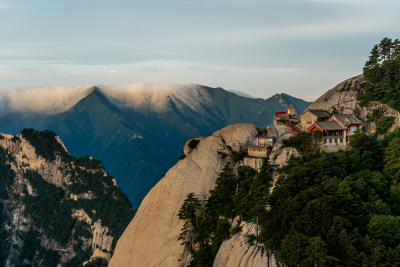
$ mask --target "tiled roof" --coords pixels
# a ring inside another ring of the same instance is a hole
[[[315,122],[315,124],[316,126],[323,130],[345,130],[346,128],[341,126],[341,125],[334,121],[319,121]]]
[[[326,111],[321,109],[308,109],[308,112],[309,111],[313,114],[319,118],[327,118],[331,115]],[[306,111],[304,112],[307,112],[307,109]]]
[[[359,124],[363,122],[354,116],[355,115],[349,114],[336,114],[332,116],[335,118],[344,125],[349,126],[347,125],[354,124]]]

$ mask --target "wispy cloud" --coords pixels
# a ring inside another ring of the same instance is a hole
[[[242,43],[268,41],[289,39],[314,38],[318,38],[327,37],[331,38],[338,36],[358,35],[368,33],[373,33],[383,29],[386,30],[395,27],[389,18],[379,18],[367,17],[369,18],[358,19],[354,19],[343,21],[333,21],[317,23],[282,26],[257,28],[250,28],[233,30],[229,31],[211,32],[201,35],[196,35],[188,40],[192,42],[217,43]]]

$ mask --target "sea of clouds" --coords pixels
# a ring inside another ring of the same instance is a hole
[[[158,112],[164,111],[169,101],[173,101],[178,108],[182,108],[185,105],[195,110],[200,109],[202,104],[211,100],[204,90],[200,90],[199,86],[191,84],[172,85],[160,84],[132,84],[123,86],[96,86],[103,93],[107,96],[118,100],[126,105],[135,109],[149,109]],[[0,89],[0,114],[7,114],[13,112],[35,114],[54,114],[63,112],[69,109],[93,91],[94,85],[86,85],[84,86],[67,86],[26,88],[10,89]]]

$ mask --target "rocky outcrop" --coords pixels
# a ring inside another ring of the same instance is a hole
[[[308,107],[308,109],[322,109],[331,112],[335,108],[337,112],[347,114],[352,114],[364,121],[366,121],[366,116],[375,109],[377,109],[385,114],[385,116],[394,116],[395,120],[392,128],[388,131],[392,131],[400,126],[400,113],[387,105],[372,100],[366,107],[360,107],[359,102],[357,98],[363,94],[364,87],[367,82],[363,75],[360,75],[346,80],[336,86],[317,99],[317,100]]]
[[[274,159],[280,152],[282,148],[283,144],[283,141],[297,135],[297,133],[285,133],[277,139],[272,148],[270,155],[270,159]]]
[[[109,231],[108,227],[102,226],[100,219],[93,224],[92,229],[93,234],[92,247],[94,249],[101,249],[99,250],[104,251],[111,252],[112,250],[112,246],[113,238],[114,238],[109,232]],[[108,255],[110,259],[111,254],[109,252]]]
[[[362,74],[361,75],[348,79],[342,82],[333,88],[320,97],[313,103],[307,109],[321,109],[326,110],[330,113],[334,108],[340,113],[349,114],[360,115],[361,108],[359,107],[357,98],[363,94],[363,89],[366,81]]]
[[[280,137],[286,133],[286,131],[291,130],[291,128],[285,125],[271,125],[266,127],[266,135],[269,137],[279,138]]]
[[[285,165],[292,156],[296,158],[302,157],[301,156],[299,152],[298,152],[296,148],[290,147],[286,147],[282,149],[281,149],[279,153],[275,156],[270,157],[270,164],[274,165],[281,166]]]
[[[26,140],[20,135],[16,136],[19,138],[13,140],[13,136],[9,135],[2,135],[6,138],[0,140],[0,146],[9,151],[14,157],[18,165],[13,167],[15,172],[18,168],[34,170],[42,176],[44,180],[55,185],[59,187],[63,187],[66,179],[66,174],[64,170],[65,164],[61,161],[61,157],[57,156],[55,160],[51,162],[36,154],[35,148]],[[67,151],[65,147],[57,135],[57,142],[61,142],[63,148]]]
[[[196,148],[187,153],[187,157],[180,161],[168,171],[164,178],[151,190],[143,201],[135,216],[119,240],[109,266],[114,267],[134,266],[138,267],[143,266],[149,267],[156,266],[186,266],[190,260],[190,256],[178,240],[184,222],[178,218],[177,214],[184,200],[189,193],[194,192],[197,197],[201,199],[215,186],[215,181],[219,174],[226,164],[230,162],[230,157],[222,156],[231,154],[231,149],[237,151],[244,150],[251,142],[254,136],[258,133],[258,129],[253,124],[235,124],[216,132],[211,136],[200,140]]]
[[[109,217],[110,211],[105,210],[103,205],[114,207],[121,209],[121,221],[125,221],[126,225],[133,215],[133,211],[130,207],[129,203],[112,177],[103,170],[100,163],[89,157],[80,159],[70,156],[58,136],[50,132],[39,132],[29,129],[25,131],[35,142],[31,143],[21,135],[16,136],[0,134],[0,199],[0,232],[2,236],[0,240],[0,259],[6,258],[4,262],[0,260],[0,266],[18,266],[23,263],[30,266],[62,266],[66,263],[80,265],[73,260],[83,256],[89,259],[92,251],[100,250],[97,256],[102,255],[108,262],[113,251],[113,241],[116,235],[115,223],[111,223]],[[68,156],[62,159],[58,149],[47,154],[43,151],[49,147],[54,148],[56,142],[61,144],[61,151]],[[27,241],[32,251],[31,257],[27,258],[21,251],[26,251]],[[37,153],[36,149],[42,149],[44,155],[50,155],[47,159]],[[40,245],[32,245],[35,239]],[[120,213],[113,210],[112,215]],[[45,261],[52,257],[52,262]],[[110,227],[114,227],[111,234]]]
[[[278,258],[274,253],[266,249],[264,245],[252,240],[248,235],[255,235],[256,231],[256,225],[253,223],[242,222],[240,226],[242,227],[242,231],[236,234],[231,238],[223,242],[218,252],[214,261],[213,267],[274,267],[283,266],[282,262]]]

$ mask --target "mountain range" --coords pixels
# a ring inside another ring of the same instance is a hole
[[[70,153],[75,156],[90,155],[101,160],[106,170],[112,174],[131,201],[134,208],[138,207],[143,198],[160,179],[170,167],[174,165],[182,154],[181,148],[188,139],[200,136],[206,136],[219,129],[231,124],[245,122],[264,127],[272,123],[274,111],[284,111],[292,103],[300,113],[311,103],[285,94],[277,94],[267,99],[253,99],[240,96],[222,89],[194,85],[183,87],[170,86],[166,88],[142,85],[138,87],[118,87],[114,88],[96,87],[86,88],[83,94],[81,90],[73,96],[75,102],[70,103],[65,99],[54,101],[47,92],[41,95],[42,100],[51,110],[31,110],[21,104],[16,108],[10,108],[0,114],[0,132],[17,135],[22,128],[48,129],[57,133],[66,145]],[[3,96],[2,105],[6,107],[17,106],[10,100]],[[83,95],[79,100],[79,93]]]

